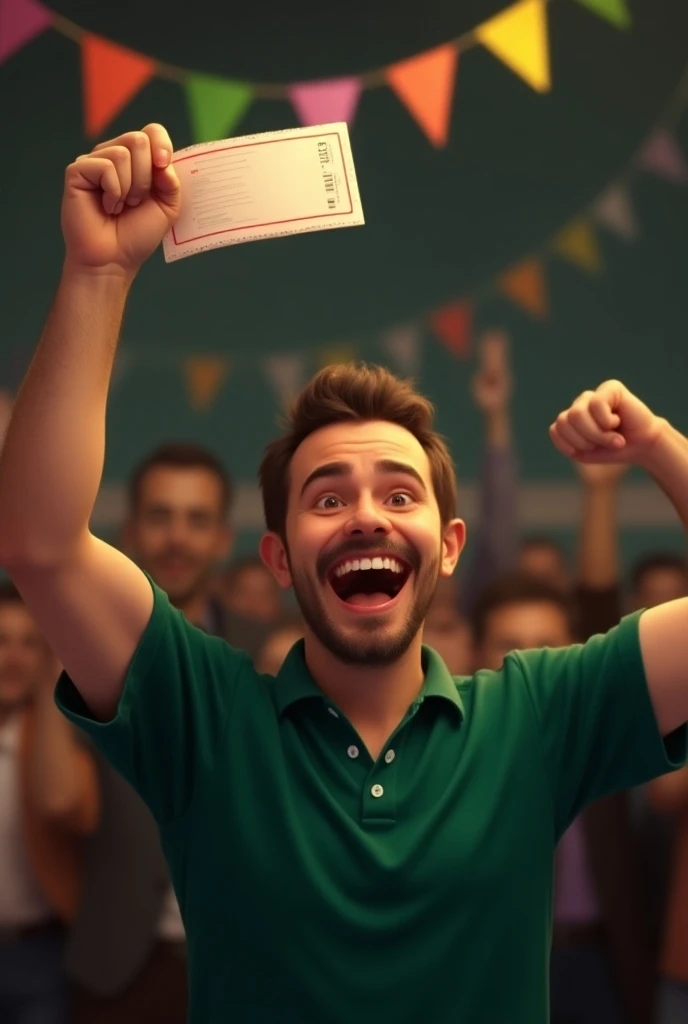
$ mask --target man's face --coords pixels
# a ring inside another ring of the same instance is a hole
[[[562,555],[556,547],[545,544],[527,544],[519,551],[517,567],[519,571],[542,581],[562,592],[566,593],[570,587],[570,577]]]
[[[264,565],[259,564],[242,566],[228,573],[228,581],[224,590],[224,597],[227,607],[237,614],[254,621],[269,623],[278,620],[282,609],[279,590],[273,577]]]
[[[43,672],[47,669],[47,648],[45,642],[28,610],[21,602],[0,602],[0,714],[12,712],[30,700]]]
[[[148,471],[142,481],[138,504],[127,527],[127,540],[131,553],[141,566],[169,596],[173,604],[182,604],[206,589],[218,563],[226,556],[229,546],[230,534],[223,515],[221,483],[211,471],[204,468],[180,468],[158,466]]]
[[[632,599],[634,609],[651,608],[659,605],[688,595],[688,573],[677,567],[666,566],[649,569],[642,575],[639,586],[634,591]]]
[[[405,429],[389,422],[375,422],[334,424],[313,433],[299,446],[292,459],[286,531],[288,547],[284,555],[287,570],[275,572],[282,585],[292,584],[305,622],[313,637],[339,660],[347,664],[384,665],[393,663],[404,654],[419,631],[440,575],[452,574],[464,540],[464,525],[457,519],[443,530],[427,457],[419,442]]]
[[[496,607],[488,616],[483,640],[476,652],[476,669],[484,668],[499,670],[506,654],[513,650],[524,650],[546,647],[561,647],[572,643],[571,629],[566,614],[557,605],[544,601],[516,602]]]

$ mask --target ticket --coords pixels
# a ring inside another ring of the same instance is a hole
[[[174,153],[173,163],[181,184],[182,200],[180,215],[163,240],[164,258],[169,262],[213,248],[290,234],[361,225],[364,220],[346,122],[278,131],[194,145]]]

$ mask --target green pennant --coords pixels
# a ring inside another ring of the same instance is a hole
[[[209,142],[224,138],[229,134],[245,113],[253,97],[253,90],[248,84],[213,76],[197,74],[188,77],[186,84],[186,90],[195,142]]]
[[[578,0],[581,4],[600,16],[604,18],[618,28],[625,29],[630,27],[631,23],[631,16],[627,6],[627,0]]]

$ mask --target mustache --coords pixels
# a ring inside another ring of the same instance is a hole
[[[325,583],[332,567],[343,558],[354,557],[358,554],[365,553],[371,556],[394,557],[408,564],[414,572],[419,570],[421,562],[418,552],[410,546],[386,540],[379,539],[375,541],[368,539],[361,538],[350,540],[334,551],[321,555],[316,564],[316,571],[320,582]]]

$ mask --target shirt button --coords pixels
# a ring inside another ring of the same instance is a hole
[[[374,784],[371,789],[371,793],[373,797],[378,798],[382,796],[384,792],[384,790],[382,786],[378,784]]]
[[[389,749],[385,755],[385,762],[388,764],[392,762],[395,758],[395,752],[393,749]]]
[[[348,747],[347,752],[348,756],[353,759],[357,758],[359,755],[359,750],[356,745],[352,745]]]
[[[328,707],[328,711],[333,717],[338,718],[339,718],[339,716],[337,712],[334,708],[330,707]]]

